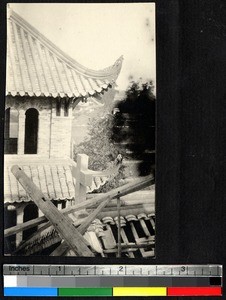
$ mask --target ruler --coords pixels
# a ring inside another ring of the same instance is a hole
[[[4,295],[7,296],[103,296],[201,296],[222,296],[222,265],[122,265],[45,265],[31,264],[27,265],[21,264],[3,264],[4,286]]]

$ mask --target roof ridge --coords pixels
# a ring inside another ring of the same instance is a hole
[[[111,76],[118,75],[121,69],[123,58],[122,54],[114,63],[114,64],[106,68],[99,70],[95,70],[87,68],[79,63],[63,51],[57,46],[47,38],[33,26],[24,19],[18,14],[10,8],[8,10],[8,14],[7,18],[12,20],[16,23],[40,42],[52,52],[54,53],[54,55],[58,56],[60,60],[64,61],[66,63],[84,76],[90,76],[98,78]]]

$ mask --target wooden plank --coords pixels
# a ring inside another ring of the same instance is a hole
[[[51,224],[52,223],[48,222],[47,223],[40,227],[33,235],[29,237],[29,239],[24,242],[20,247],[18,247],[14,253],[16,253],[18,252],[36,240],[41,236],[42,231],[46,229],[50,226],[49,230],[51,230]],[[85,228],[87,228],[86,223],[90,224],[90,219],[92,218],[92,214],[95,212],[90,212],[90,214],[88,218],[78,219],[76,223],[74,222],[73,222],[75,226],[78,226],[82,224]],[[110,199],[110,198],[103,202],[101,203],[97,212],[97,214],[109,203]],[[58,241],[57,238],[54,238],[54,243],[56,243],[60,241],[62,239],[59,237]],[[83,229],[81,227],[81,231],[79,230],[82,234],[83,233]],[[95,219],[97,215],[95,213]],[[80,229],[81,225],[79,228]]]
[[[152,190],[148,189],[146,190],[140,190],[131,194],[129,194],[123,197],[121,197],[121,203],[130,201],[128,202],[134,201],[135,203],[137,202],[144,201],[147,199],[149,199],[149,201],[154,202],[155,198],[155,192],[153,188]],[[102,194],[100,193],[91,194],[87,194],[87,198],[88,200],[90,199],[98,196]],[[112,200],[110,204],[115,203],[118,201],[116,200]],[[133,180],[129,181],[132,182],[132,181]]]
[[[75,178],[76,178],[75,195],[75,202],[78,203],[82,201],[86,200],[86,194],[87,184],[88,186],[92,184],[92,176],[88,170],[88,161],[89,157],[85,154],[78,154],[77,157],[77,164]]]
[[[138,249],[143,248],[141,249],[146,248],[147,248],[155,244],[153,243],[155,242],[148,242],[146,243],[144,242],[139,244],[131,243],[126,244],[126,243],[121,245],[122,249],[133,248]]]
[[[41,237],[41,233],[50,226],[49,231],[54,228],[52,227],[50,222],[47,222],[47,223],[40,226],[37,231],[30,236],[29,237],[29,238],[18,247],[17,248],[14,252],[14,254],[18,253],[20,251],[26,247],[26,246],[30,244],[36,240],[40,237]]]
[[[11,170],[14,175],[29,195],[35,203],[44,214],[54,227],[59,233],[68,245],[77,255],[82,256],[89,256],[93,257],[94,256],[93,252],[89,249],[85,240],[72,223],[69,217],[64,215],[60,212],[57,209],[51,201],[45,199],[44,195],[40,191],[31,180],[22,170],[22,169],[17,166],[13,166]]]
[[[69,249],[67,244],[63,241],[61,244],[62,245],[60,245],[49,255],[52,256],[61,256],[65,255],[65,254],[68,250]]]
[[[117,250],[118,252],[117,248],[113,248],[115,249],[107,249],[103,250],[104,254],[110,254],[108,253],[112,254],[112,253],[117,255]],[[138,250],[135,248],[130,248],[126,249],[122,249],[122,253],[128,252],[126,253],[131,252],[135,252]]]
[[[146,238],[140,238],[138,234],[134,224],[133,221],[130,221],[130,225],[135,239],[137,245],[142,245],[140,244],[145,243],[149,240]],[[147,257],[154,256],[154,252],[153,250],[145,251],[144,247],[140,247],[142,248],[139,248],[140,254],[141,252],[142,257]],[[154,246],[154,243],[153,244]]]
[[[43,216],[26,222],[22,224],[11,227],[4,230],[4,236],[6,237],[11,236],[17,233],[27,229],[32,228],[36,226],[44,223],[47,222],[49,227],[51,224],[46,220],[45,216]],[[125,216],[131,214],[138,215],[141,211],[148,214],[149,213],[154,213],[156,208],[152,205],[130,205],[126,204],[126,206],[122,206],[121,209],[121,216]],[[98,218],[102,219],[103,217],[108,216],[113,217],[117,216],[117,212],[116,207],[110,206],[109,204],[98,214]],[[79,226],[83,220],[79,219],[75,222],[74,221],[75,226]],[[93,208],[91,209],[86,210],[90,213]],[[63,209],[60,211],[62,212],[65,210]]]
[[[49,236],[47,236],[43,237],[42,242],[40,242],[37,244],[30,245],[24,248],[22,254],[24,256],[29,256],[35,254],[36,256],[38,252],[42,251],[47,248],[61,241],[61,239],[55,230],[54,229],[55,233],[53,233]],[[13,253],[13,255],[20,255],[17,253]],[[72,250],[73,255],[75,255],[73,251]]]
[[[96,210],[93,211],[78,228],[78,231],[82,234],[84,234],[87,229],[92,221],[96,218],[100,211],[108,204],[111,199],[109,196],[108,198],[99,205]],[[63,242],[49,255],[52,256],[59,256],[63,254],[61,253],[65,253],[66,250],[62,250],[66,248],[66,244],[67,243]],[[68,248],[67,250],[69,250]]]
[[[34,227],[44,223],[48,221],[45,216],[42,216],[23,223],[24,224],[21,224],[8,228],[4,230],[4,236],[5,238],[9,236],[13,235],[17,233]]]
[[[124,230],[124,228],[121,228],[121,236],[125,245],[126,243],[127,245],[130,244],[128,239]],[[130,258],[134,258],[135,257],[133,253],[130,251],[128,251],[128,254]],[[122,243],[122,247],[123,249],[123,245]]]
[[[141,211],[147,213],[149,213],[149,211],[154,213],[155,209],[153,206],[148,207],[140,205],[139,206],[135,206],[121,207],[121,211],[120,212],[121,216],[125,217],[131,214],[136,215],[138,215]],[[98,218],[101,219],[107,216],[108,216],[113,218],[117,216],[117,210],[112,208],[111,209],[107,208],[106,207],[103,211],[98,214]]]
[[[91,213],[90,213],[89,217],[86,218],[84,222],[80,225],[78,229],[81,234],[85,233],[85,232],[91,223],[97,216],[102,209],[110,202],[111,198],[109,197],[104,201]]]
[[[120,195],[117,199],[117,210],[118,216],[117,214],[118,218],[117,221],[118,225],[117,223],[118,229],[117,227],[118,231],[117,229],[118,239],[118,250],[117,257],[121,257],[121,225],[120,210]]]
[[[150,218],[150,222],[154,231],[155,231],[155,222],[151,216]]]
[[[143,211],[144,209],[142,205],[137,206],[131,205],[133,206],[129,206],[122,208],[121,209],[121,216],[126,216],[131,214],[136,215],[140,213],[140,211]],[[36,240],[40,237],[42,231],[50,226],[51,226],[49,222],[44,225],[46,227],[41,228],[30,237],[29,238],[26,242],[22,244],[18,251],[22,249],[29,244]],[[107,216],[105,215],[112,217],[116,217],[117,215],[117,211],[115,206],[114,210],[112,207],[110,211],[109,212],[109,207],[107,206],[96,216],[100,219],[101,219]],[[82,224],[82,222],[86,220],[85,218],[83,219],[78,219],[78,220],[73,223],[76,227]],[[54,237],[52,245],[60,241],[62,239],[59,237]],[[121,235],[124,241],[124,242],[128,243],[128,242],[124,237],[123,232],[124,234],[124,230],[125,229],[121,228]],[[151,206],[150,209],[153,213],[155,208]],[[90,213],[93,211],[89,209],[88,208],[88,212]],[[146,212],[150,214],[150,211]],[[15,254],[17,251],[16,249]],[[48,229],[51,230],[51,228]]]
[[[101,237],[101,238],[103,242],[105,250],[106,249],[111,249],[116,248],[116,242],[110,225],[108,224],[106,224],[106,230],[104,231],[105,233],[105,235]]]
[[[144,232],[147,237],[150,237],[151,235],[144,220],[145,219],[140,219],[139,221]]]
[[[119,191],[121,197],[139,190],[144,188],[150,185],[153,181],[153,177],[154,176],[151,175],[144,177],[141,179],[134,180],[134,182],[126,184],[120,188],[114,189],[111,191],[93,198],[77,204],[73,206],[68,207],[61,210],[61,213],[67,215],[85,208],[91,208],[97,205],[108,198],[109,196],[112,200],[113,199],[117,198]],[[44,216],[37,218],[24,223],[19,226],[15,226],[4,230],[4,236],[6,237],[27,229],[31,228],[46,222],[47,220],[45,216]],[[127,205],[128,202],[122,200],[121,206],[126,205]]]

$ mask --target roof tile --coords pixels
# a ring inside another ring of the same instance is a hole
[[[154,229],[151,225],[150,229],[143,230],[141,226],[138,231],[137,229],[133,230],[134,226],[133,221],[126,221],[125,218],[121,217],[123,221],[123,227],[121,227],[121,245],[127,248],[122,248],[122,257],[128,256],[132,258],[137,257],[154,257],[155,241]],[[84,235],[84,237],[90,245],[96,254],[101,253],[103,257],[108,257],[113,255],[117,256],[118,251],[117,246],[117,229],[115,221],[110,217],[105,216],[102,220],[96,219],[91,223]],[[39,237],[35,239],[33,237],[20,254],[23,255],[27,255],[36,254],[40,251],[53,245],[57,243],[60,239],[55,229],[51,227],[43,231]],[[106,224],[106,219],[110,219],[110,223]],[[70,217],[74,223],[73,213]],[[148,221],[151,217],[145,216]],[[69,252],[69,256],[75,254]]]
[[[22,186],[18,182],[10,170],[13,165],[19,165],[25,173],[43,193],[47,199],[54,200],[62,200],[73,199],[75,196],[75,179],[72,174],[71,165],[77,166],[75,162],[62,159],[53,159],[55,158],[47,159],[36,157],[30,158],[18,156],[5,155],[4,178],[4,202],[7,203],[20,202],[24,201],[26,202],[31,201],[30,197],[26,193]],[[111,178],[105,174],[100,172],[90,171],[93,174],[91,186],[87,186],[87,193],[91,193],[92,191],[97,190],[107,182]]]
[[[70,168],[70,164],[67,160],[59,162],[58,160],[54,161],[54,158],[47,163],[43,161],[38,162],[38,159],[24,161],[14,158],[11,161],[6,158],[5,160],[4,175],[4,202],[6,203],[23,202],[21,201],[27,202],[31,201],[30,197],[27,194],[23,188],[18,182],[12,173],[11,170],[12,165],[16,164],[20,166],[27,176],[31,178],[31,179],[42,192],[47,199],[54,200],[65,200],[74,198],[74,187],[72,175]]]
[[[120,72],[123,58],[121,57],[111,66],[102,70],[96,71],[88,69],[78,63],[64,53],[47,39],[31,25],[14,12],[10,10],[10,15],[8,19],[7,36],[7,95],[15,96],[18,94],[21,96],[27,95],[40,97],[38,96],[68,97],[88,97],[97,91],[99,93],[106,89],[110,83],[115,82]],[[98,85],[94,84],[95,81]]]

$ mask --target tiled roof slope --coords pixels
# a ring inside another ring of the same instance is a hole
[[[22,157],[17,155],[5,155],[4,160],[5,160],[4,167],[4,203],[27,202],[31,201],[30,198],[11,172],[11,167],[14,165],[19,165],[26,174],[36,185],[43,193],[47,199],[54,200],[72,200],[75,196],[75,179],[72,174],[72,166],[76,167],[76,163],[70,159],[55,159],[53,158],[49,159],[41,158],[38,156],[27,156]],[[87,193],[90,193],[105,184],[111,177],[105,175],[100,172],[90,171],[93,175],[92,185],[87,187]]]
[[[27,162],[22,162],[13,160],[9,162],[6,161],[7,158],[5,158],[4,177],[4,202],[7,203],[23,202],[27,202],[31,201],[30,197],[27,194],[24,189],[16,179],[12,173],[11,170],[12,165],[18,164],[26,174],[36,185],[42,192],[47,199],[54,200],[60,200],[71,199],[75,196],[74,188],[74,184],[70,165],[69,161],[63,160],[51,159],[48,163],[44,161],[38,160],[32,160],[27,159]]]
[[[123,57],[121,57],[111,66],[102,70],[96,71],[88,69],[83,66],[68,56],[58,48],[27,22],[14,12],[10,10],[7,28],[7,72],[6,95],[34,96],[59,97],[67,97],[71,98],[76,97],[89,97],[101,92],[116,81],[121,69]]]

